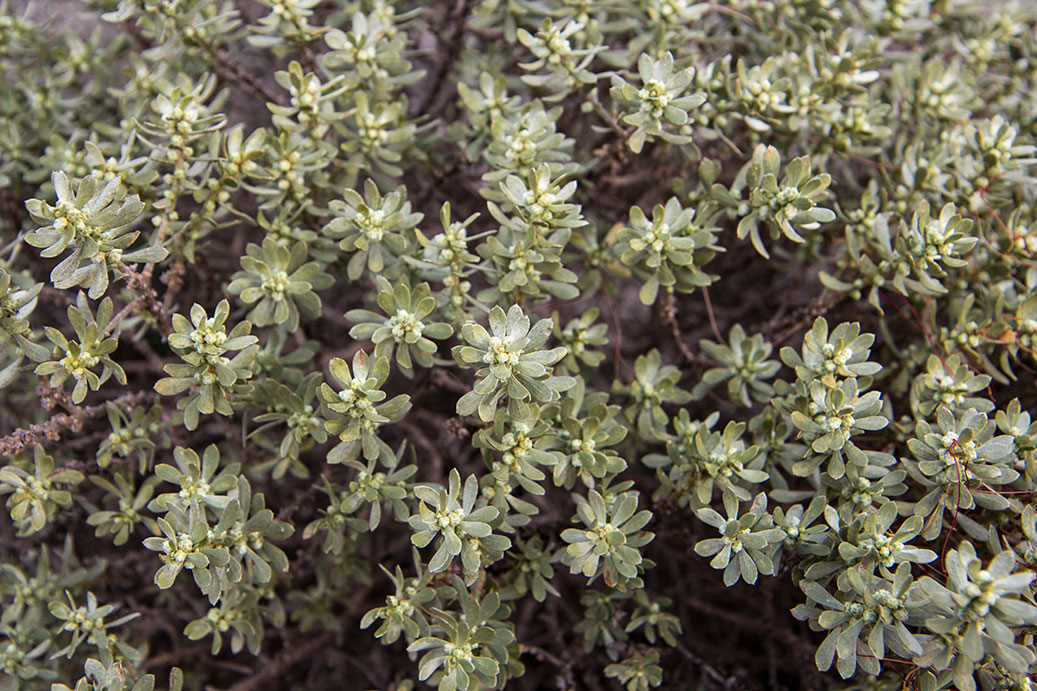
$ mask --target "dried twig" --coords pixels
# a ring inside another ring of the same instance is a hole
[[[106,414],[108,402],[86,407],[72,406],[72,412],[53,415],[48,422],[18,429],[0,439],[0,457],[19,453],[25,449],[44,440],[53,441],[59,440],[62,432],[66,430],[76,433],[81,431],[84,420]],[[138,391],[125,394],[109,402],[125,407],[130,407],[143,401],[154,394],[150,391]],[[54,402],[49,399],[42,402],[46,408],[48,401],[53,408]]]
[[[843,298],[842,294],[826,291],[815,298],[808,304],[797,309],[783,318],[775,318],[765,324],[761,330],[762,334],[775,345],[781,344],[799,330],[803,328],[818,317],[824,315],[837,305]],[[779,336],[774,339],[774,334],[780,332]]]
[[[669,327],[671,337],[682,356],[685,361],[690,362],[694,361],[694,355],[683,340],[677,320],[677,311],[676,300],[673,293],[669,291],[664,291],[662,295],[661,312],[664,323]]]
[[[521,654],[528,654],[540,661],[549,663],[559,668],[560,672],[556,679],[557,688],[561,691],[567,691],[575,688],[575,684],[573,676],[573,664],[563,660],[541,647],[525,644],[519,644],[519,650]]]
[[[676,299],[673,293],[666,291],[662,295],[661,314],[664,323],[668,326],[671,336],[683,359],[688,363],[708,365],[713,364],[708,359],[694,354],[684,341],[677,318],[677,308]]]
[[[238,83],[257,96],[268,102],[278,105],[284,105],[283,98],[279,95],[274,93],[267,85],[245,70],[230,58],[226,51],[203,42],[195,42],[211,59],[214,70],[227,81]]]
[[[448,99],[453,90],[444,90],[442,87],[447,75],[460,54],[468,16],[473,0],[458,0],[453,10],[447,14],[446,23],[453,25],[453,31],[446,43],[447,48],[444,55],[431,79],[430,85],[420,105],[416,108],[415,113],[418,117],[428,114],[433,111],[432,107],[444,98]]]
[[[294,666],[312,656],[329,643],[333,636],[333,632],[327,631],[303,644],[288,648],[270,662],[266,667],[250,677],[237,683],[230,687],[230,691],[257,691],[264,688],[282,688],[278,680],[286,679],[286,672]]]
[[[713,605],[695,598],[686,598],[682,603],[705,614],[732,624],[740,631],[748,632],[760,629],[758,621],[730,609]],[[810,643],[779,627],[769,627],[766,635],[775,638],[781,639],[782,644],[790,649],[813,659],[815,649]]]
[[[140,306],[150,314],[164,339],[172,333],[171,320],[167,306],[160,301],[157,294],[143,274],[124,264],[120,264],[120,269],[126,280],[127,288],[136,295]]]
[[[709,294],[708,287],[703,286],[702,289],[705,305],[712,332],[718,343],[719,342],[723,342],[724,340],[718,327],[711,299]]]
[[[725,678],[713,667],[700,657],[691,652],[686,646],[678,642],[676,648],[677,651],[694,665],[702,670],[702,672],[714,682],[725,688],[732,688],[734,680]]]

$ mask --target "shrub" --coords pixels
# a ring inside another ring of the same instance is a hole
[[[709,688],[1028,689],[1037,670],[1037,421],[1037,187],[1030,173],[1037,130],[1037,11],[970,0],[656,1],[85,0],[68,22],[44,20],[58,2],[22,10],[0,3],[0,489],[0,689],[152,690],[159,675],[169,688],[440,688]]]

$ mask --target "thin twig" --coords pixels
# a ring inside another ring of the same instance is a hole
[[[442,456],[435,445],[418,425],[404,417],[398,424],[406,431],[407,437],[411,440],[414,446],[419,447],[429,456],[431,468],[435,476],[439,476],[441,471],[444,467],[444,460]]]
[[[663,321],[669,328],[671,336],[675,344],[685,361],[690,363],[694,361],[694,355],[684,342],[682,337],[677,319],[677,311],[676,300],[674,294],[668,290],[663,293],[663,300],[661,304],[661,309]]]
[[[547,662],[559,668],[560,672],[556,678],[557,686],[560,691],[565,691],[575,688],[573,676],[573,666],[571,662],[564,661],[542,647],[525,644],[519,644],[519,648],[520,654],[528,654],[542,662]]]
[[[796,332],[814,320],[828,312],[840,302],[843,296],[837,293],[826,291],[812,300],[809,304],[794,311],[781,320],[775,319],[765,324],[761,332],[765,337],[772,341],[773,345],[779,345],[789,338]],[[773,338],[773,334],[780,330],[781,334],[777,338]]]
[[[137,308],[140,302],[139,299],[134,299],[124,306],[109,322],[102,334],[102,338],[109,336],[122,321]]]
[[[746,616],[722,607],[716,606],[694,598],[686,598],[683,603],[710,616],[726,621],[734,625],[741,631],[750,631],[759,630],[758,622]],[[810,643],[781,628],[771,627],[767,635],[781,639],[784,645],[791,649],[813,658],[815,651]]]
[[[709,294],[708,287],[703,286],[702,289],[706,309],[712,332],[718,343],[719,342],[723,342],[724,340],[718,327],[711,299]]]
[[[591,90],[588,96],[588,100],[594,109],[617,135],[625,143],[634,130],[628,130],[622,127],[619,123],[607,110],[601,102],[597,94],[597,90]]]
[[[706,676],[725,688],[730,688],[732,680],[724,678],[717,670],[707,663],[701,658],[693,653],[679,641],[676,646],[676,650],[693,664],[701,669]]]
[[[267,85],[260,81],[252,74],[246,71],[239,65],[230,59],[225,51],[205,43],[197,43],[212,59],[214,68],[218,73],[222,70],[228,73],[231,80],[240,83],[247,89],[268,102],[278,105],[284,105],[282,98],[269,89]]]
[[[444,98],[443,91],[448,99],[450,92],[442,89],[443,83],[451,68],[455,63],[461,51],[468,16],[473,0],[458,0],[452,12],[447,13],[446,21],[453,24],[453,32],[447,42],[447,47],[444,57],[437,67],[425,96],[419,107],[415,111],[417,117],[429,114],[433,104]]]
[[[613,374],[614,378],[620,378],[620,364],[626,366],[628,371],[632,369],[624,360],[622,356],[622,349],[623,335],[622,328],[614,302],[607,290],[602,291],[611,314],[615,336],[613,366]]]
[[[230,687],[230,691],[257,691],[270,685],[280,687],[277,681],[286,679],[286,673],[290,668],[312,656],[329,643],[334,633],[327,631],[304,644],[286,649],[269,663],[266,667],[250,677],[239,682]]]
[[[74,433],[79,432],[85,419],[97,417],[107,412],[108,402],[86,407],[73,407],[72,412],[55,414],[45,423],[17,429],[0,439],[0,457],[16,454],[44,440],[53,441],[59,440],[62,432],[66,429]],[[145,400],[152,395],[152,391],[138,391],[125,394],[109,402],[124,407],[131,407]]]
[[[171,320],[167,308],[159,299],[157,294],[143,274],[125,264],[120,264],[119,267],[126,280],[127,287],[137,296],[141,306],[150,314],[164,339],[172,333]]]

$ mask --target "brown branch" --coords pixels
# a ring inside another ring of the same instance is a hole
[[[241,681],[230,687],[230,691],[257,691],[263,688],[268,684],[276,684],[278,680],[282,681],[286,678],[285,674],[290,668],[312,656],[329,643],[333,636],[333,632],[325,632],[306,643],[286,650],[271,661],[266,667],[247,679]]]
[[[436,446],[428,437],[420,427],[409,419],[405,418],[397,423],[405,430],[407,438],[409,439],[414,447],[419,448],[429,457],[429,465],[434,477],[442,477],[444,465],[444,460]]]
[[[70,296],[67,291],[61,290],[48,285],[44,285],[39,295],[52,303],[61,307],[67,307],[75,304],[74,298]]]
[[[806,305],[799,308],[782,319],[775,318],[768,322],[761,330],[762,334],[775,345],[781,344],[799,330],[803,328],[818,317],[822,316],[828,312],[843,299],[843,295],[829,291],[825,291]],[[780,332],[778,337],[774,339],[774,334]]]
[[[310,504],[318,495],[322,488],[321,484],[316,482],[312,484],[303,492],[298,493],[295,498],[291,503],[285,505],[277,514],[276,520],[281,521],[290,522],[295,513],[305,505]],[[321,474],[322,479],[328,480],[329,472],[326,468]]]
[[[677,309],[675,296],[671,291],[665,290],[662,297],[661,310],[663,321],[669,328],[671,337],[683,358],[686,362],[692,362],[694,359],[694,355],[683,340],[677,320]]]
[[[556,679],[557,688],[562,691],[566,691],[576,688],[573,675],[573,663],[564,661],[545,649],[537,646],[525,644],[519,644],[519,648],[520,654],[528,654],[542,662],[547,662],[559,668],[560,672]]]
[[[430,379],[436,385],[457,394],[464,395],[470,391],[471,387],[460,380],[449,370],[442,367],[433,367],[430,373]]]
[[[87,419],[97,417],[107,412],[107,402],[83,408],[72,406],[72,412],[55,414],[45,423],[32,425],[26,428],[19,428],[0,439],[0,457],[16,454],[44,440],[51,441],[59,441],[62,431],[67,430],[77,434],[82,428],[83,422]],[[152,391],[138,391],[125,394],[109,401],[111,403],[125,407],[130,407],[145,400],[152,395]],[[44,392],[45,401],[41,401],[45,406],[48,402],[52,408],[55,401]]]
[[[167,286],[162,305],[163,309],[167,311],[171,309],[173,300],[175,296],[182,289],[184,276],[186,272],[186,263],[183,257],[179,257],[160,277],[160,282]]]
[[[701,669],[706,676],[716,683],[725,688],[733,688],[736,682],[736,679],[725,679],[717,670],[707,663],[700,657],[691,652],[688,648],[678,641],[676,648],[678,652],[693,664]]]
[[[432,111],[432,105],[445,98],[449,99],[450,92],[442,89],[443,83],[451,68],[456,62],[461,50],[468,16],[473,0],[458,0],[452,12],[447,13],[446,24],[453,24],[453,31],[447,43],[446,53],[437,68],[420,106],[415,109],[415,117],[426,115]]]
[[[604,106],[598,97],[597,90],[593,88],[588,95],[588,100],[594,109],[617,135],[621,139],[624,144],[633,131],[623,128],[619,123]]]
[[[163,337],[164,340],[172,333],[171,320],[167,307],[160,301],[156,292],[143,274],[124,264],[120,264],[120,268],[126,280],[127,288],[136,295],[141,306],[150,314]]]
[[[17,200],[7,189],[0,189],[0,215],[7,218],[11,224],[12,230],[18,231],[22,222],[28,217],[28,213],[24,205]]]
[[[191,38],[184,34],[184,27],[175,19],[178,29],[185,44],[200,48],[210,59],[213,69],[223,80],[238,84],[259,97],[279,105],[284,105],[281,99],[264,84],[247,72],[229,57],[226,51],[211,45],[197,37]],[[145,35],[134,22],[127,21],[122,24],[124,29],[134,40],[141,50],[151,48],[155,45],[151,38]]]
[[[759,630],[759,621],[725,608],[716,606],[694,598],[685,598],[682,603],[705,614],[730,623],[742,631],[754,631]],[[776,627],[770,627],[767,635],[773,638],[777,638],[791,650],[813,659],[815,651],[814,646],[809,642],[798,637],[787,630]]]
[[[309,72],[319,76],[318,56],[314,53],[312,46],[308,43],[303,43],[298,46],[300,53],[300,61],[305,71]]]
[[[125,305],[111,320],[105,328],[102,334],[102,338],[109,336],[120,323],[131,313],[138,308],[140,301],[139,299],[134,299]]]
[[[709,359],[695,355],[685,343],[677,319],[677,308],[676,299],[673,293],[669,291],[664,291],[660,308],[663,321],[668,327],[673,340],[684,361],[688,363],[707,365],[713,364]]]
[[[711,299],[709,294],[708,287],[703,286],[702,290],[706,309],[712,332],[718,343],[722,343],[724,340],[718,327]]]
[[[227,81],[238,83],[249,91],[268,102],[278,105],[284,105],[282,98],[270,90],[268,86],[246,71],[238,64],[232,60],[224,50],[200,41],[192,42],[202,49],[211,59],[214,70]]]

